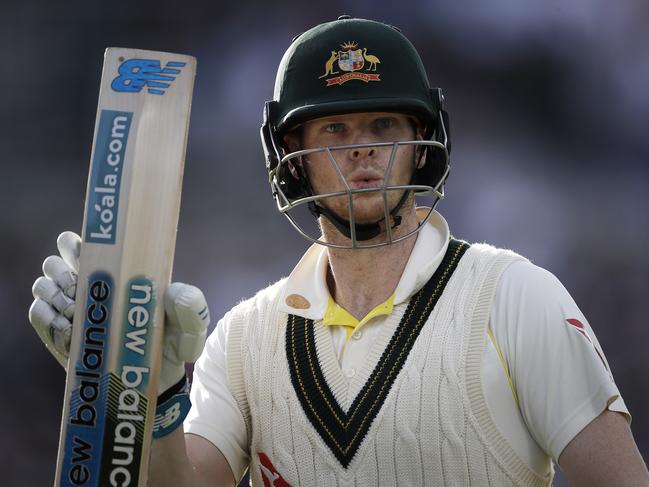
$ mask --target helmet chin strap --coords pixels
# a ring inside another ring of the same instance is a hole
[[[351,232],[351,225],[350,221],[340,217],[330,210],[322,206],[317,205],[312,201],[307,204],[310,211],[316,218],[324,216],[333,224],[338,231],[348,238],[352,239]],[[366,241],[376,237],[383,231],[381,224],[385,219],[383,218],[373,223],[368,223],[364,224],[358,223],[354,224],[356,240],[361,241]],[[393,223],[391,227],[393,229],[397,227],[401,224],[402,218],[398,213],[406,201],[409,191],[404,191],[403,195],[393,209],[389,213]]]

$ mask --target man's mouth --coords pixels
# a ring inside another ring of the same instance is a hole
[[[383,177],[375,171],[367,170],[363,170],[353,173],[348,179],[348,184],[351,189],[360,189],[377,188],[383,186]]]
[[[383,183],[383,179],[373,178],[367,179],[359,179],[348,182],[351,189],[360,189],[377,188],[381,187]]]

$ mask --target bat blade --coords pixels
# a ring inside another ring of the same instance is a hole
[[[86,197],[75,312],[58,453],[55,486],[146,485],[147,473],[161,356],[164,310],[163,295],[171,277],[196,61],[192,56],[132,49],[108,48],[105,53]]]

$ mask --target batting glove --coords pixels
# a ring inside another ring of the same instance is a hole
[[[67,368],[70,347],[81,241],[79,235],[69,231],[61,234],[57,240],[57,247],[60,255],[48,256],[43,263],[43,275],[35,281],[32,290],[35,299],[29,310],[29,320],[46,347],[63,367]],[[166,314],[162,366],[158,389],[160,394],[179,382],[185,374],[184,363],[194,362],[202,352],[210,319],[208,307],[203,293],[196,287],[181,283],[173,283],[165,290],[164,301]]]

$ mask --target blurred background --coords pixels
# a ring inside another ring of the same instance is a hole
[[[586,315],[600,340],[634,420],[632,429],[643,456],[649,459],[649,378],[647,300],[649,293],[649,168],[649,3],[643,0],[574,0],[465,2],[337,0],[309,4],[290,0],[279,3],[245,0],[234,2],[99,2],[27,0],[19,3],[5,0],[0,4],[0,51],[4,60],[0,80],[0,229],[0,312],[5,323],[0,340],[0,432],[0,469],[3,486],[51,486],[54,472],[65,374],[43,346],[27,320],[32,284],[45,257],[56,250],[56,236],[66,228],[80,232],[103,52],[110,45],[193,54],[198,64],[175,264],[174,279],[196,284],[205,291],[215,318],[262,287],[288,274],[308,245],[276,211],[270,195],[258,133],[263,102],[271,98],[276,66],[293,36],[318,23],[346,14],[380,20],[399,26],[422,53],[432,85],[444,88],[453,134],[452,169],[445,200],[439,206],[455,236],[512,248],[558,276]],[[566,485],[560,475],[555,485]]]

